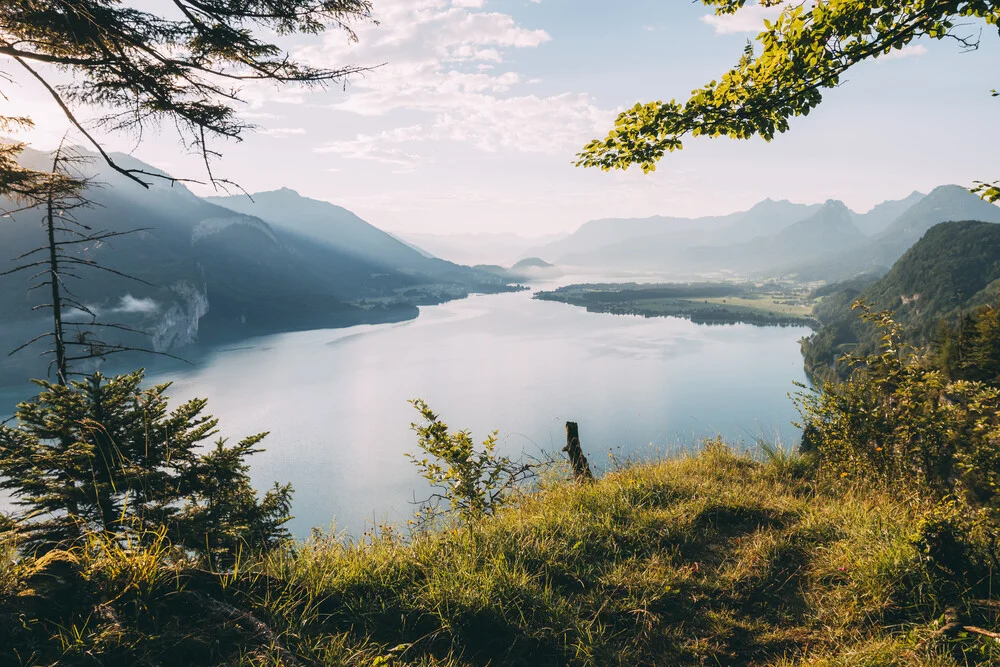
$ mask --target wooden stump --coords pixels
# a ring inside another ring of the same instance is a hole
[[[590,481],[594,479],[586,457],[583,452],[580,442],[578,424],[574,422],[566,422],[567,440],[567,444],[562,450],[568,454],[574,473],[575,478],[579,481]]]

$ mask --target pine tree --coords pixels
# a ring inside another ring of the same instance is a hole
[[[289,518],[291,487],[276,485],[259,499],[251,486],[246,461],[267,433],[249,437],[232,446],[220,438],[206,452],[203,445],[217,433],[218,420],[205,414],[205,399],[190,400],[169,412],[165,394],[168,384],[142,389],[143,371],[111,378],[96,374],[83,381],[72,381],[67,385],[36,380],[42,390],[36,399],[17,406],[18,428],[0,427],[0,487],[9,491],[24,510],[18,518],[31,546],[43,549],[70,544],[91,532],[143,540],[163,528],[171,542],[217,559],[230,557],[240,549],[263,550],[288,537],[284,525]]]
[[[41,212],[44,239],[39,246],[13,259],[16,267],[0,273],[0,277],[34,270],[33,283],[27,291],[45,294],[44,300],[35,306],[33,310],[48,310],[52,316],[51,329],[25,342],[8,354],[12,355],[36,343],[45,342],[51,346],[40,355],[52,357],[50,367],[59,383],[66,384],[72,364],[106,358],[114,354],[139,351],[167,356],[171,355],[111,340],[106,335],[110,332],[145,335],[145,333],[120,323],[101,320],[93,309],[78,298],[71,286],[72,282],[83,278],[82,273],[87,270],[108,272],[144,284],[149,283],[96,262],[78,249],[90,246],[98,246],[113,239],[144,230],[138,229],[119,231],[96,230],[78,221],[74,216],[75,211],[93,206],[84,194],[93,184],[76,168],[90,160],[61,143],[53,155],[51,175],[55,177],[39,206],[26,208],[26,213]],[[67,190],[61,182],[72,182],[80,187]],[[75,312],[78,317],[68,319],[65,315],[69,311]]]
[[[970,350],[968,362],[969,367],[974,370],[975,379],[995,385],[1000,383],[1000,309],[990,306],[979,311],[968,331],[968,335],[970,339]]]

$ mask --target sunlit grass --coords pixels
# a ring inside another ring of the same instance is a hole
[[[76,572],[82,593],[51,619],[42,606],[21,630],[1,629],[0,657],[7,660],[15,646],[22,664],[76,663],[81,655],[100,657],[98,664],[196,664],[681,665],[959,665],[990,662],[989,647],[974,641],[928,641],[954,591],[940,583],[913,539],[927,508],[918,499],[858,490],[818,491],[806,458],[777,450],[751,459],[714,441],[700,453],[626,466],[591,484],[574,484],[554,474],[543,476],[540,489],[494,517],[463,526],[451,525],[406,540],[390,529],[349,544],[325,534],[262,559],[245,558],[223,576],[207,572],[153,540],[146,549],[98,543],[78,551],[66,572]],[[39,577],[24,574],[31,564],[6,558],[0,570],[3,618],[9,620],[12,606],[58,592],[39,589]]]

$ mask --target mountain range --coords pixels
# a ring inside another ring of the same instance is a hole
[[[86,279],[69,283],[80,301],[109,320],[150,332],[152,340],[144,344],[162,351],[173,350],[198,342],[211,344],[271,333],[415,318],[418,305],[437,303],[474,293],[511,290],[504,278],[425,255],[337,206],[299,196],[290,190],[260,193],[250,197],[200,198],[180,183],[154,179],[151,189],[145,190],[95,159],[82,169],[100,185],[87,190],[93,206],[75,212],[78,221],[98,231],[144,230],[105,242],[71,246],[76,255],[141,280],[132,282],[110,273],[89,270]],[[39,301],[37,292],[28,293],[28,272],[0,278],[0,349],[4,353],[49,328],[47,313],[30,310]],[[3,265],[43,243],[42,211],[33,209],[0,220],[0,261]],[[22,354],[4,361],[4,376],[38,370],[32,354]],[[48,154],[28,150],[23,156],[24,163],[43,169],[52,161]],[[157,170],[126,155],[114,155],[119,164],[152,172]]]
[[[397,236],[420,251],[456,262],[469,265],[485,264],[510,266],[521,259],[530,257],[532,248],[565,238],[568,234],[564,233],[530,237],[508,232],[439,234],[412,232],[404,232]]]
[[[900,200],[885,201],[864,214],[856,213],[837,200],[811,206],[767,199],[745,212],[696,219],[663,217],[639,219],[608,219],[589,222],[567,237],[528,251],[553,263],[603,270],[691,274],[718,273],[792,275],[805,280],[839,280],[867,272],[883,273],[933,225],[950,220],[978,220],[1000,223],[1000,207],[985,202],[957,185],[940,186],[926,195],[916,192]]]

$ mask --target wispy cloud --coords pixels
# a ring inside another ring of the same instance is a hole
[[[418,140],[424,132],[424,128],[418,125],[409,127],[398,128],[372,135],[359,134],[353,139],[327,142],[313,150],[314,152],[334,154],[349,159],[369,160],[397,167],[396,171],[403,172],[413,171],[421,161],[420,156],[406,151],[395,146],[401,143]]]
[[[922,56],[928,53],[928,49],[922,44],[911,44],[900,49],[896,49],[884,55],[880,56],[879,60],[891,60]]]
[[[707,14],[700,19],[713,28],[716,34],[724,35],[746,33],[758,33],[764,30],[764,20],[772,20],[781,14],[783,8],[779,6],[775,7],[766,7],[756,4],[748,4],[734,14],[728,15]]]
[[[379,25],[361,28],[359,44],[351,46],[330,38],[319,48],[305,49],[300,55],[322,66],[336,63],[382,61],[386,64],[349,85],[345,98],[331,106],[336,111],[381,118],[401,113],[411,122],[394,130],[327,144],[318,150],[356,158],[393,160],[410,158],[400,158],[400,144],[421,141],[453,141],[479,150],[553,153],[581,145],[584,140],[606,128],[614,113],[600,108],[590,96],[574,92],[548,95],[528,94],[526,88],[539,82],[505,65],[505,57],[510,50],[539,48],[552,40],[546,31],[523,26],[507,13],[485,11],[483,0],[384,0],[377,5]],[[408,132],[415,120],[419,121],[420,133]]]
[[[280,128],[267,128],[260,131],[260,134],[277,138],[286,138],[295,135],[302,135],[306,133],[306,129],[297,127],[293,128]]]

